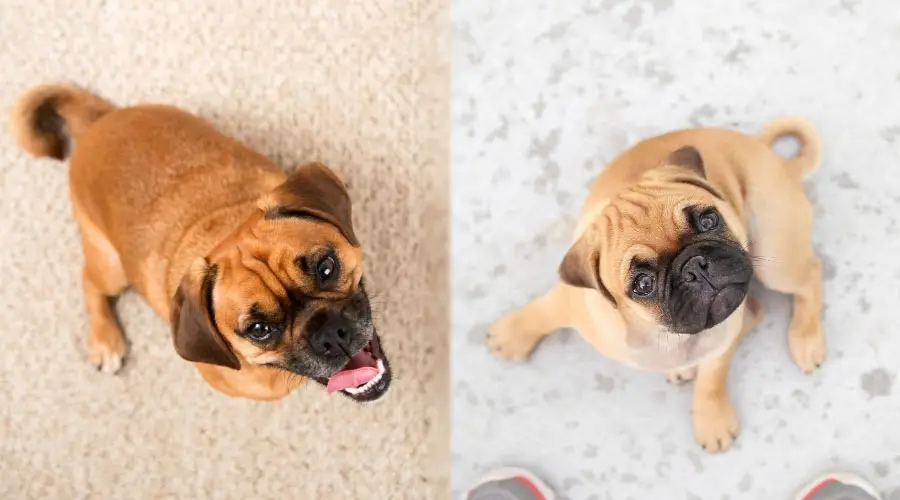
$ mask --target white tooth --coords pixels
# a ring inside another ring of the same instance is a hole
[[[356,395],[365,392],[371,388],[380,381],[382,377],[386,370],[382,361],[378,359],[377,364],[378,372],[375,377],[365,384],[359,387],[355,388],[349,388],[343,390],[351,395]]]

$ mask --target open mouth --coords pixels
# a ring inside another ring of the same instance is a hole
[[[387,392],[391,381],[391,373],[389,364],[381,348],[380,341],[377,334],[373,334],[373,339],[358,352],[351,356],[347,364],[327,379],[318,380],[325,386],[328,394],[339,392],[352,399],[359,402],[366,402],[378,400]]]

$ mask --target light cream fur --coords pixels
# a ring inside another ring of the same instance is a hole
[[[670,211],[700,195],[668,182],[667,156],[685,146],[693,146],[702,153],[706,182],[724,196],[723,201],[711,198],[739,242],[755,258],[754,275],[764,286],[793,296],[793,316],[788,335],[790,354],[802,371],[809,373],[816,369],[825,357],[825,344],[821,324],[821,264],[812,247],[812,208],[802,187],[803,176],[815,170],[821,159],[821,143],[815,128],[803,118],[787,117],[768,123],[757,137],[718,128],[680,130],[644,140],[620,154],[599,174],[583,208],[569,254],[601,249],[599,274],[614,296],[621,297],[622,263],[630,261],[628,253],[647,246],[620,242],[656,242],[657,249],[677,244],[678,233],[662,234],[670,228]],[[594,287],[573,287],[562,281],[543,296],[498,319],[491,327],[488,341],[495,355],[503,359],[524,360],[544,336],[562,327],[573,327],[594,347],[609,358],[634,367],[666,372],[670,382],[694,381],[693,421],[695,438],[709,452],[728,449],[738,431],[738,421],[725,388],[730,357],[739,339],[756,325],[764,313],[760,305],[750,297],[724,321],[695,335],[673,334],[661,327],[649,313],[626,299],[620,300],[617,307]],[[621,215],[620,203],[640,185],[651,184],[660,195],[635,214]],[[802,145],[798,156],[785,160],[770,148],[775,138],[794,134]]]

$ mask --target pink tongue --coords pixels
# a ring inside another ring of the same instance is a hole
[[[328,381],[326,391],[329,394],[349,388],[356,388],[372,380],[378,373],[378,368],[366,366],[358,368],[342,370],[331,377]]]

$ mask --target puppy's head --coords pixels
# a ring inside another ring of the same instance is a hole
[[[708,334],[727,319],[744,301],[752,275],[752,262],[747,250],[747,235],[738,215],[720,193],[707,182],[700,152],[689,146],[675,151],[659,166],[646,172],[638,181],[612,198],[568,252],[559,268],[560,278],[569,285],[597,289],[621,314],[627,326],[628,344],[634,350],[655,350],[659,355],[668,348],[672,334],[683,340],[685,335]],[[702,339],[707,346],[717,344],[716,339]],[[663,364],[677,363],[673,358],[658,361]]]
[[[391,382],[390,368],[374,325],[370,303],[364,284],[361,249],[352,228],[350,199],[342,182],[327,168],[319,164],[310,164],[300,168],[281,185],[258,202],[258,211],[206,258],[196,260],[185,275],[174,298],[171,320],[176,351],[186,360],[222,366],[237,370],[259,364],[285,370],[286,374],[310,378],[326,386],[329,393],[338,391],[357,401],[374,401],[385,394]]]

